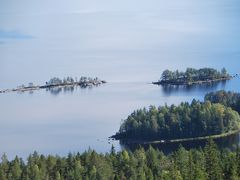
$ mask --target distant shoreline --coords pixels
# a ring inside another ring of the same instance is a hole
[[[195,81],[187,82],[189,81],[184,82],[180,82],[168,81],[163,81],[163,80],[155,82],[152,82],[152,84],[157,85],[174,85],[178,86],[185,85],[191,86],[189,85],[203,84],[210,83],[208,84],[212,83],[217,82],[230,80],[234,78],[234,76],[230,76],[232,77],[222,78],[220,78],[211,80],[199,81]]]
[[[70,87],[79,86],[85,88],[95,86],[96,86],[107,83],[105,82],[107,81],[95,79],[94,80],[88,81],[79,82],[63,83],[54,84],[38,85],[26,86],[25,88],[24,86],[16,88],[1,90],[0,89],[0,93],[20,92],[33,91],[39,90],[42,89],[60,88],[66,87]]]
[[[236,130],[225,133],[214,135],[200,137],[190,138],[175,139],[169,140],[156,140],[150,141],[129,139],[125,138],[122,139],[117,137],[117,135],[114,135],[109,138],[122,141],[127,144],[145,144],[143,145],[152,144],[169,144],[180,143],[193,142],[205,140],[212,139],[218,139],[230,136],[236,134],[240,132],[240,129]]]

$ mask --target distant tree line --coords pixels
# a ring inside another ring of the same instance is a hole
[[[175,71],[165,70],[162,74],[159,82],[163,83],[176,84],[182,84],[200,81],[205,81],[221,79],[225,79],[230,78],[230,75],[228,74],[226,69],[224,68],[220,71],[217,70],[212,68],[200,68],[202,69],[187,68],[185,72],[182,72],[177,70]]]
[[[92,83],[101,82],[101,83],[104,82],[100,80],[96,77],[97,78],[84,77],[80,77],[79,80],[76,76],[75,79],[71,77],[67,77],[62,79],[55,77],[53,78],[51,78],[48,82],[47,80],[46,85],[53,85],[68,84],[72,84],[76,83],[80,84],[85,83]]]
[[[150,140],[166,140],[175,139],[190,138],[206,136],[221,134],[229,132],[236,130],[240,128],[240,117],[238,113],[230,108],[225,106],[221,104],[214,104],[209,101],[203,102],[193,100],[191,104],[187,102],[181,104],[177,106],[174,105],[168,106],[167,105],[156,108],[155,106],[150,106],[149,109],[144,108],[139,110],[134,111],[127,119],[123,121],[120,128],[119,133],[116,134],[117,139],[127,139]]]
[[[80,153],[74,154],[69,153],[67,157],[63,157],[48,155],[49,156],[40,155],[35,152],[28,157],[26,162],[17,157],[9,162],[5,154],[2,156],[0,166],[0,179],[3,180],[97,180],[155,180],[184,180],[235,180],[240,179],[240,151],[238,148],[236,152],[224,151],[219,151],[216,145],[211,139],[204,149],[193,149],[188,151],[181,147],[175,152],[169,155],[164,155],[161,151],[153,149],[151,146],[146,150],[140,148],[132,152],[124,150],[116,153],[113,147],[110,153],[103,154],[99,154],[92,150],[89,150],[81,154]]]

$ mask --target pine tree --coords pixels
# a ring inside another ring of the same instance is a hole
[[[57,171],[55,176],[55,180],[61,180],[61,176],[59,172],[60,171]]]
[[[8,174],[7,175],[9,168],[9,162],[7,158],[7,155],[4,153],[1,158],[0,174],[0,179],[3,180],[7,180]]]
[[[10,170],[12,175],[12,178],[15,180],[19,180],[21,177],[22,171],[20,165],[20,161],[18,157],[16,157],[13,162],[12,166]]]
[[[95,180],[96,178],[97,170],[95,166],[93,166],[90,171],[89,174],[89,179],[91,180]]]
[[[183,178],[180,171],[179,171],[177,166],[176,163],[177,162],[172,162],[171,167],[170,165],[170,170],[169,175],[170,179],[179,180],[183,180]]]
[[[222,153],[221,159],[223,166],[223,173],[224,179],[228,179],[235,180],[237,179],[237,165],[235,160],[236,156],[236,154],[231,152],[229,152],[226,150],[223,152]]]
[[[191,180],[195,180],[194,177],[194,164],[191,150],[189,153],[188,151],[188,161],[187,170],[188,168],[187,178],[185,179]]]
[[[82,178],[82,175],[81,174],[83,173],[83,169],[79,160],[75,160],[74,169],[74,179],[79,180],[83,179]]]
[[[34,180],[41,180],[40,171],[38,165],[35,164],[32,171],[32,176]]]
[[[174,157],[177,167],[178,167],[181,174],[183,178],[183,179],[187,179],[188,173],[188,166],[187,168],[188,162],[188,151],[186,151],[186,149],[182,146],[179,147],[181,148],[177,149],[179,150],[175,152]]]
[[[209,139],[206,145],[205,150],[206,167],[207,175],[209,180],[221,180],[222,178],[222,172],[220,164],[219,151],[217,150],[217,146],[212,139]]]
[[[238,146],[237,145],[236,154],[236,160],[237,174],[239,178],[240,176],[240,147]]]

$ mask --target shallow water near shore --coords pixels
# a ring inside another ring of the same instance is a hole
[[[41,90],[34,92],[0,94],[0,154],[6,152],[10,158],[18,155],[24,157],[35,150],[40,153],[65,155],[69,152],[82,152],[90,147],[99,152],[109,152],[113,143],[118,151],[122,148],[118,141],[108,141],[108,137],[118,132],[121,120],[126,118],[133,110],[151,105],[178,104],[183,101],[190,101],[194,98],[202,100],[206,93],[222,89],[240,92],[240,78],[235,78],[224,83],[215,83],[211,85],[195,85],[190,87],[182,86],[178,87],[174,86],[166,87],[152,85],[151,82],[158,80],[163,70],[167,68],[174,70],[184,70],[188,67],[200,68],[205,67],[212,67],[218,69],[224,67],[233,75],[240,72],[240,37],[239,33],[240,25],[240,2],[235,0],[221,0],[193,2],[188,0],[168,2],[160,0],[126,2],[126,0],[114,3],[108,0],[89,2],[71,0],[66,3],[62,0],[49,2],[45,0],[33,3],[27,0],[16,2],[10,1],[0,2],[0,89],[12,88],[31,82],[35,84],[43,84],[54,76],[61,78],[67,76],[78,77],[83,76],[98,77],[109,82],[98,87],[84,89],[80,88],[51,91]]]

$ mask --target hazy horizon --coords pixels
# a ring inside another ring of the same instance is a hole
[[[174,70],[184,70],[188,67],[200,68],[205,67],[211,67],[220,70],[225,66],[230,74],[239,73],[240,45],[240,0],[204,0],[200,1],[186,0],[181,1],[175,0],[170,1],[156,0],[145,1],[141,0],[123,0],[119,1],[103,0],[86,1],[82,0],[43,0],[39,1],[27,0],[0,0],[0,90],[30,83],[43,84],[54,76],[62,78],[66,76],[78,77],[83,76],[98,77],[110,83],[91,89],[77,89],[73,91],[56,94],[43,90],[32,93],[12,93],[0,94],[0,144],[4,144],[0,154],[7,152],[12,158],[15,154],[26,156],[35,150],[47,154],[65,154],[69,152],[83,151],[91,147],[100,152],[108,152],[111,146],[106,139],[118,131],[121,120],[126,118],[133,110],[151,105],[177,104],[183,101],[190,101],[194,98],[202,100],[205,93],[222,89],[239,91],[239,77],[229,82],[207,87],[177,88],[164,89],[147,83],[158,80],[163,70],[167,68]],[[116,145],[117,150],[121,148],[118,142],[110,142]]]

